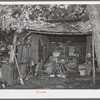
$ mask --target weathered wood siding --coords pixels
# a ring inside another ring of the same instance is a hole
[[[92,53],[92,36],[87,36],[86,39],[86,55],[88,53]]]
[[[30,60],[31,58],[34,62],[35,63],[39,62],[38,61],[38,43],[39,39],[38,35],[33,35],[31,36],[31,40],[30,53]]]
[[[50,43],[48,37],[44,35],[38,35],[32,34],[30,37],[30,47],[26,46],[28,45],[21,46],[23,45],[18,46],[18,57],[17,55],[18,61],[19,63],[23,63],[25,65],[24,63],[30,62],[32,59],[34,63],[37,63],[39,60],[39,51],[40,53],[39,48],[39,40],[41,42],[41,46],[43,47],[42,57],[41,62],[41,68],[42,66],[50,53],[51,49],[50,47]]]

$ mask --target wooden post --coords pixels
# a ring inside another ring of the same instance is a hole
[[[94,36],[92,34],[92,57],[93,69],[93,84],[94,86],[96,82],[95,75],[95,67],[94,54]]]
[[[17,34],[15,32],[13,43],[14,54],[16,50],[16,44],[17,38]]]
[[[15,62],[14,61],[14,54],[16,50],[16,44],[17,38],[17,34],[14,34],[13,45],[12,47],[11,45],[10,56],[9,63]]]

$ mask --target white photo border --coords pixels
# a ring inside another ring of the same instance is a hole
[[[47,89],[22,89],[23,90],[19,89],[4,89],[2,90],[1,88],[0,93],[0,99],[35,99],[50,98],[56,98],[54,99],[60,98],[64,98],[62,99],[68,98],[66,99],[73,98],[71,99],[80,98],[84,99],[87,98],[100,98],[100,90],[98,89],[75,89],[77,90],[73,89],[65,89],[67,90],[63,89],[62,90],[60,89],[61,90],[57,89],[58,90],[54,89],[49,90]],[[0,2],[0,4],[6,5],[5,4],[9,5],[16,4],[27,4],[25,5],[30,4],[100,4],[100,1],[41,1],[43,2],[39,1],[38,2],[34,1],[17,1],[19,2],[15,1],[13,2],[11,1],[3,1],[5,2]]]

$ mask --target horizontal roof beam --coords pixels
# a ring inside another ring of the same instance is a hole
[[[58,32],[46,31],[42,31],[30,30],[33,34],[46,35],[74,35],[72,36],[77,35],[81,35],[79,36],[83,35],[87,35],[85,36],[89,35],[92,35],[90,32],[86,34],[82,34],[81,32]]]

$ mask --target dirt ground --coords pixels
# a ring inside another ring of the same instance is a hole
[[[51,77],[47,74],[43,72],[39,72],[37,77],[31,78],[27,81],[25,82],[24,80],[24,85],[20,85],[20,83],[16,83],[15,85],[6,87],[8,89],[99,89],[100,87],[100,81],[99,77],[97,80],[96,78],[96,83],[95,87],[92,83],[92,75],[90,76],[84,76],[84,77],[79,75],[76,73],[68,73],[66,74],[66,78],[53,77],[53,78]],[[99,76],[98,74],[97,76]]]

